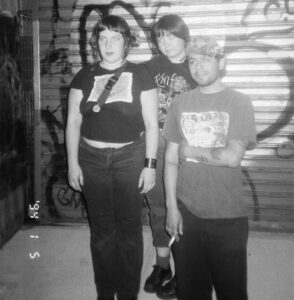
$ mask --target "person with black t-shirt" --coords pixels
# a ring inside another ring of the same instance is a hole
[[[157,21],[153,27],[151,33],[152,41],[159,50],[161,54],[152,58],[151,60],[145,63],[148,70],[157,86],[159,97],[159,128],[162,130],[168,110],[176,95],[189,90],[195,87],[195,82],[190,74],[186,58],[186,43],[190,40],[189,30],[182,18],[174,14],[170,14],[164,16]],[[168,299],[176,298],[176,285],[175,277],[172,278],[172,273],[170,265],[170,250],[168,245],[170,237],[165,230],[166,211],[165,204],[165,198],[163,180],[163,170],[165,146],[165,141],[162,135],[160,135],[158,156],[156,185],[154,189],[147,194],[147,201],[149,208],[149,214],[153,237],[153,243],[156,249],[156,263],[151,274],[147,279],[144,286],[145,291],[151,293],[156,293],[159,298]]]
[[[158,141],[158,124],[157,120],[158,102],[158,97],[155,84],[143,65],[132,64],[125,59],[134,41],[127,23],[121,17],[111,15],[104,18],[95,26],[91,40],[91,45],[95,54],[99,54],[101,60],[80,70],[74,78],[71,84],[69,95],[68,117],[66,129],[66,139],[68,163],[68,178],[70,186],[76,190],[81,191],[85,197],[90,229],[90,245],[98,300],[114,300],[116,294],[118,300],[136,300],[140,286],[140,279],[143,257],[143,243],[141,219],[142,201],[141,195],[150,191],[156,183],[156,161]],[[118,70],[122,71],[118,80],[111,90],[104,104],[97,109],[97,100],[105,89],[105,85]]]

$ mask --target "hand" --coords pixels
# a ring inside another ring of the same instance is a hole
[[[74,190],[81,191],[81,187],[82,187],[84,183],[84,179],[82,171],[79,165],[77,165],[75,166],[69,167],[68,174],[68,180],[69,184]]]
[[[142,171],[140,175],[139,180],[138,187],[141,188],[142,186],[142,189],[141,194],[149,192],[155,185],[156,177],[156,170],[152,168],[149,168],[145,167]]]
[[[166,229],[170,236],[172,237],[174,236],[177,242],[180,238],[180,235],[183,235],[183,223],[182,216],[180,212],[177,207],[172,207],[174,208],[168,208],[167,210]]]

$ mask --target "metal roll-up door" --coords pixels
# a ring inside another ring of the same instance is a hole
[[[225,47],[227,55],[227,71],[223,81],[228,85],[250,96],[255,109],[255,117],[258,134],[258,145],[256,149],[247,152],[242,164],[244,177],[244,193],[252,226],[276,230],[293,230],[294,218],[294,96],[293,72],[294,68],[294,46],[293,42],[294,30],[294,7],[291,1],[180,1],[86,1],[68,1],[64,0],[59,2],[59,6],[41,0],[39,5],[40,19],[40,42],[42,69],[42,83],[41,87],[42,109],[47,117],[43,119],[42,139],[47,146],[43,151],[43,203],[54,208],[61,216],[83,218],[83,211],[79,196],[67,189],[66,179],[62,178],[65,165],[62,149],[66,102],[66,92],[73,75],[86,63],[93,61],[87,40],[96,21],[103,15],[108,13],[120,15],[128,22],[139,41],[139,47],[132,49],[128,60],[139,62],[150,59],[155,50],[149,40],[150,28],[158,18],[167,13],[178,13],[187,23],[193,36],[200,34],[213,36]],[[56,172],[53,176],[50,167]]]

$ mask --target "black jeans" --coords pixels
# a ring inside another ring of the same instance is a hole
[[[90,245],[97,293],[102,297],[112,297],[117,293],[119,297],[126,297],[135,296],[139,293],[141,271],[143,258],[143,243],[141,219],[142,201],[138,184],[140,174],[144,166],[145,150],[145,136],[131,144],[119,149],[100,149],[94,148],[81,141],[79,151],[79,159],[84,177],[84,184],[82,191],[85,197],[90,227]]]
[[[153,241],[154,247],[168,247],[170,237],[166,231],[165,227],[166,215],[165,197],[163,177],[164,162],[165,146],[165,141],[164,139],[160,134],[158,152],[157,157],[156,180],[156,185],[146,196],[147,201],[149,208],[150,225],[152,230]]]
[[[178,300],[185,300],[197,299],[202,300],[212,300],[212,289],[214,287],[218,300],[247,300],[247,252],[248,230],[248,220],[246,217],[242,218],[228,219],[202,219],[197,217],[188,211],[184,205],[180,203],[179,207],[183,218],[184,234],[180,237],[180,241],[173,244],[173,251],[175,262],[178,290]]]

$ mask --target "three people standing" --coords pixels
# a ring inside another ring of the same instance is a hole
[[[100,61],[81,69],[72,82],[70,91],[66,135],[68,162],[68,177],[70,185],[84,194],[86,203],[90,227],[90,243],[98,300],[113,300],[116,294],[118,300],[136,300],[139,291],[143,252],[141,217],[142,204],[140,194],[146,194],[150,212],[150,220],[156,254],[156,265],[144,285],[145,291],[157,294],[159,298],[186,300],[196,299],[211,300],[213,287],[218,299],[235,300],[247,300],[247,259],[248,221],[242,197],[242,185],[241,162],[246,150],[254,148],[256,141],[253,107],[248,97],[225,86],[221,81],[225,66],[224,50],[210,37],[198,37],[190,42],[189,29],[178,15],[166,15],[157,21],[152,30],[152,39],[161,54],[143,65],[136,65],[127,61],[126,57],[133,41],[128,25],[122,18],[115,16],[106,16],[95,26],[91,40],[94,51],[100,57]],[[96,110],[96,102],[114,76],[118,77],[105,103]],[[170,265],[170,250],[168,243],[172,236],[178,241],[173,244],[176,278],[172,276]],[[157,157],[158,140],[159,144],[158,162]]]

